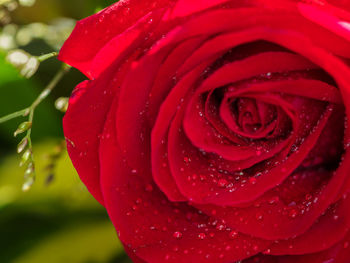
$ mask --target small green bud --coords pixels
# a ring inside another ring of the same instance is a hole
[[[60,110],[62,112],[66,112],[68,108],[68,104],[69,98],[65,97],[61,97],[59,98],[55,101],[55,105],[56,109]]]
[[[20,166],[23,166],[29,159],[32,153],[30,149],[27,149],[23,154],[21,159]]]
[[[38,59],[37,58],[22,50],[18,49],[9,52],[6,58],[9,63],[10,63],[18,69],[21,75],[27,78],[29,78],[34,75],[38,68],[40,63]]]
[[[35,180],[35,177],[34,176],[26,178],[23,185],[22,186],[22,191],[26,192],[26,191],[30,190],[30,189],[32,186]]]
[[[25,178],[26,178],[34,174],[35,170],[34,171],[34,166],[33,162],[30,162],[28,165],[27,169],[25,171]]]
[[[24,137],[18,145],[17,148],[17,153],[21,153],[26,147],[28,143],[28,140],[25,136],[25,139]]]
[[[39,62],[36,57],[31,57],[28,61],[22,68],[20,71],[20,74],[26,78],[29,78],[33,76],[36,72],[38,68],[40,63]]]
[[[32,123],[30,122],[24,122],[20,124],[17,129],[14,133],[15,138],[17,135],[22,133],[28,130],[32,127]]]

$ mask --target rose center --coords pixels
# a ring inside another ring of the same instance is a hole
[[[263,130],[276,119],[276,108],[272,105],[249,98],[240,98],[234,99],[231,103],[231,110],[233,115],[235,115],[236,123],[241,130],[243,132],[248,134],[257,133],[261,132]]]

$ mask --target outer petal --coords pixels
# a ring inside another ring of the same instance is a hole
[[[67,147],[69,155],[81,179],[95,198],[103,205],[103,199],[99,182],[99,162],[98,155],[99,135],[103,130],[105,115],[108,111],[110,104],[110,96],[103,97],[99,96],[103,91],[102,87],[107,85],[108,80],[104,79],[97,82],[86,81],[77,86],[70,99],[68,110],[64,118],[63,123],[64,132],[67,142]]]
[[[85,81],[76,87],[69,101],[69,106],[63,121],[63,128],[67,143],[68,152],[73,163],[81,179],[95,198],[103,205],[103,199],[100,188],[99,179],[99,164],[98,151],[100,135],[103,129],[105,119],[112,101],[114,97],[118,96],[119,92],[119,86],[129,68],[131,60],[122,64],[117,61],[106,71],[98,78],[94,80]]]
[[[332,207],[330,207],[324,215],[320,217],[318,221],[304,234],[293,239],[278,242],[271,247],[269,253],[276,255],[283,255],[294,254],[299,255],[317,252],[324,250],[328,248],[341,240],[345,237],[346,233],[350,227],[350,222],[349,203],[350,197],[345,198],[347,199],[341,201]]]
[[[301,263],[346,263],[350,262],[350,251],[349,247],[350,243],[350,232],[347,232],[346,237],[341,241],[336,244],[332,247],[328,249],[318,253],[302,255],[298,256],[287,256],[277,257],[277,263],[292,263],[296,262]]]
[[[136,256],[134,252],[126,246],[124,246],[124,249],[127,254],[132,260],[133,263],[146,263],[145,261]]]
[[[134,25],[136,21],[151,11],[171,4],[172,0],[158,0],[154,1],[148,0],[121,0],[96,14],[79,21],[74,30],[63,46],[59,55],[59,59],[77,68],[90,78],[94,77],[91,71],[94,66],[93,63],[94,59],[98,53],[108,42]]]
[[[318,24],[319,24],[325,28],[326,28],[338,35],[344,38],[348,41],[350,41],[350,21],[343,21],[336,17],[330,14],[326,11],[320,10],[317,8],[313,6],[301,3],[300,4],[299,2],[298,7],[300,11],[305,17]]]

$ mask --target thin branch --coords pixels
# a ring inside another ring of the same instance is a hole
[[[71,67],[68,65],[67,64],[63,64],[62,68],[59,70],[51,81],[32,104],[29,108],[31,109],[29,110],[34,110],[43,100],[47,98],[47,97],[66,73],[69,71]]]
[[[10,114],[2,117],[0,119],[0,124],[10,120],[18,117],[25,116],[28,111],[29,108],[26,108],[21,110]]]
[[[7,115],[0,118],[0,124],[15,118],[28,115],[32,115],[31,114],[35,109],[43,100],[47,98],[47,97],[66,73],[72,68],[68,65],[64,64],[63,65],[61,69],[54,77],[51,81],[32,104],[28,107],[24,109],[18,111]]]
[[[56,57],[58,54],[58,52],[53,52],[39,56],[37,56],[38,61],[41,62],[42,62],[53,57]]]

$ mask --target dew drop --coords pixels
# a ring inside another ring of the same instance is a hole
[[[295,218],[298,214],[298,213],[296,209],[292,209],[289,211],[289,215],[291,218]]]
[[[254,185],[255,183],[256,185],[257,179],[255,177],[251,177],[250,179],[249,177],[249,182]]]
[[[276,197],[272,197],[269,201],[269,204],[274,204],[278,202],[279,201],[279,197],[278,196],[274,196]]]
[[[202,240],[206,238],[206,237],[205,233],[199,233],[198,236],[198,238]]]
[[[184,161],[185,163],[189,163],[191,161],[190,158],[186,157],[184,157]]]
[[[307,200],[311,200],[312,199],[312,195],[310,194],[306,194],[305,199]]]
[[[218,180],[218,186],[223,188],[227,186],[228,183],[227,180],[223,179],[219,179],[221,180]]]
[[[174,231],[173,237],[177,239],[180,239],[182,237],[182,233],[178,231],[176,231],[175,233]]]
[[[216,229],[221,231],[225,229],[225,225],[221,224],[220,224],[218,225],[217,225]]]
[[[258,220],[262,220],[263,219],[263,215],[259,213],[256,214],[256,219]]]
[[[233,239],[237,237],[238,236],[238,232],[234,231],[232,231],[229,233],[229,237]]]

